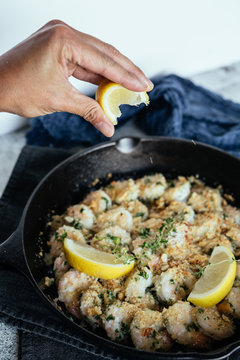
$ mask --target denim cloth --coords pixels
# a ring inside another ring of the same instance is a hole
[[[171,75],[164,77],[158,77],[152,80],[156,87],[149,93],[150,103],[148,107],[141,105],[139,107],[121,106],[122,114],[123,114],[119,120],[119,126],[131,118],[136,116],[138,126],[149,135],[160,135],[191,139],[213,145],[221,148],[237,156],[240,156],[240,105],[231,101],[225,100],[220,96],[199,86],[197,86],[190,81],[175,75]],[[91,145],[99,142],[109,140],[97,130],[79,116],[62,112],[52,114],[32,119],[31,122],[32,127],[27,136],[27,143],[32,145],[62,147],[70,147],[79,144],[84,144]]]

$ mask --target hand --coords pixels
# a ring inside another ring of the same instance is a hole
[[[130,90],[137,91],[151,90],[153,86],[140,69],[134,65],[131,61],[112,46],[84,33],[78,31],[58,20],[52,20],[24,41],[0,57],[0,111],[4,111],[18,114],[24,117],[33,117],[59,111],[63,111],[78,114],[91,123],[106,136],[112,136],[115,128],[105,115],[98,103],[94,100],[84,95],[71,85],[68,79],[71,75],[78,79],[97,84],[106,78],[112,81],[119,83]]]

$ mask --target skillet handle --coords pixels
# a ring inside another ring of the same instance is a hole
[[[30,280],[31,280],[31,276],[25,259],[22,242],[21,241],[21,232],[19,228],[17,228],[8,239],[3,242],[0,246],[0,265],[2,265],[5,267],[13,268],[18,271],[22,273],[24,275]]]

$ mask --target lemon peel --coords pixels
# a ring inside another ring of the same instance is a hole
[[[64,241],[64,250],[66,258],[69,264],[74,268],[89,275],[94,277],[108,280],[120,277],[126,274],[132,270],[134,266],[134,261],[129,261],[127,264],[120,260],[121,259],[116,259],[116,256],[110,253],[103,252],[88,245],[81,244],[70,239],[66,238]]]
[[[195,305],[203,307],[211,307],[219,303],[230,291],[233,285],[235,279],[236,273],[236,262],[235,258],[233,254],[228,247],[224,246],[215,247],[209,260],[209,263],[206,267],[200,279],[196,282],[194,287],[187,300]]]

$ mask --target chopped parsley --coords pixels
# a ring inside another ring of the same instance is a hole
[[[76,229],[81,230],[82,228],[82,227],[81,223],[79,219],[73,219],[70,223],[70,225],[74,227]]]
[[[171,284],[175,284],[175,283],[174,279],[170,279],[169,281]]]
[[[142,217],[146,214],[143,212],[138,212],[133,216],[136,217]]]
[[[148,228],[141,228],[140,231],[140,237],[144,239],[146,239],[150,234],[150,229]]]
[[[129,325],[123,322],[121,322],[121,328],[120,329],[123,335],[125,335],[129,334],[130,330],[130,329]]]
[[[149,276],[145,270],[140,270],[138,274],[140,276],[147,280],[149,277]]]
[[[204,311],[204,309],[200,308],[198,308],[198,311],[201,315]]]
[[[55,233],[55,237],[57,241],[63,242],[64,240],[68,235],[66,231],[62,234],[60,236],[58,232]]]
[[[84,208],[81,208],[80,211],[80,213],[83,213],[84,212]]]
[[[107,295],[110,300],[114,300],[115,299],[115,295],[111,290],[107,289]]]
[[[102,198],[106,203],[106,210],[108,210],[109,205],[109,201],[106,197],[102,197]]]
[[[106,319],[106,321],[115,320],[115,318],[111,313]]]
[[[101,294],[98,294],[98,298],[101,300],[101,304],[104,305],[104,297],[103,293],[99,293]]]
[[[199,278],[204,274],[205,266],[204,268],[200,267],[202,266],[196,265],[196,269],[197,267],[198,271],[194,273],[195,276]]]

